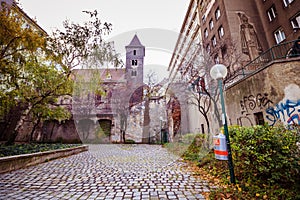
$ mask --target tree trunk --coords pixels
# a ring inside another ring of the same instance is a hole
[[[30,134],[30,137],[29,142],[32,142],[33,140],[33,135],[37,127],[40,123],[41,119],[39,116],[37,120],[35,124],[34,122],[34,125]]]
[[[124,144],[126,143],[125,132],[126,131],[122,130],[122,136]]]
[[[142,143],[149,143],[150,139],[150,126],[149,128],[150,123],[149,106],[149,101],[148,96],[145,101],[145,105],[144,120],[143,128],[142,139]]]
[[[21,114],[19,121],[18,121],[16,126],[13,131],[11,135],[10,133],[7,143],[6,141],[6,145],[10,145],[14,144],[16,138],[20,129],[24,124],[24,122],[26,118],[30,112],[32,108],[32,107],[30,104],[23,113],[22,111]]]

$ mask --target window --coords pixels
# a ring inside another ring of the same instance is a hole
[[[136,55],[136,50],[133,50],[133,55]]]
[[[206,20],[206,16],[204,14],[202,17],[202,21],[204,24]]]
[[[298,28],[299,30],[300,26],[300,13],[297,14],[297,15],[290,20],[291,24],[293,28],[293,29],[297,29]]]
[[[287,7],[295,0],[283,0],[284,6]]]
[[[221,25],[218,30],[219,38],[222,38],[224,35],[224,29]]]
[[[227,55],[227,48],[226,44],[222,46],[221,49],[222,58],[224,59]]]
[[[131,72],[131,76],[137,76],[137,71],[136,70],[132,70]]]
[[[277,14],[276,9],[274,5],[273,5],[268,9],[267,14],[270,22],[274,20],[276,18]]]
[[[132,66],[137,66],[137,60],[132,60]]]
[[[218,7],[216,11],[215,12],[215,17],[217,21],[219,19],[221,15],[219,7]]]
[[[210,47],[209,43],[206,47],[207,54],[208,53],[210,53]]]
[[[219,59],[218,55],[215,55],[214,60],[215,64],[219,64]]]
[[[204,35],[206,39],[208,36],[208,32],[207,27],[204,31]]]
[[[217,45],[217,41],[215,36],[213,36],[211,42],[212,40],[212,45],[215,46]]]
[[[257,112],[259,113],[254,113],[254,117],[255,119],[256,125],[264,125],[264,120],[263,113],[261,112]]]
[[[213,29],[214,25],[212,18],[209,23],[210,30],[211,29]]]
[[[281,29],[278,29],[278,30],[274,32],[274,36],[277,44],[281,42],[286,39],[285,34],[283,30],[284,29],[279,28]]]

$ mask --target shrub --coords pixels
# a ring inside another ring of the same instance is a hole
[[[264,125],[266,126],[242,127],[230,127],[231,146],[234,160],[237,170],[237,175],[244,179],[252,179],[261,180],[272,184],[282,182],[280,183],[288,184],[293,183],[299,180],[300,171],[299,146],[297,146],[297,141],[299,141],[299,134],[294,130],[288,130],[282,126],[272,126]]]
[[[125,142],[125,144],[135,144],[136,142],[134,140],[130,139],[126,139]]]

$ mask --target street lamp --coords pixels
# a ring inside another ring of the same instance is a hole
[[[210,74],[212,78],[218,81],[219,91],[220,89],[220,95],[222,110],[222,120],[224,127],[224,131],[226,139],[227,148],[228,152],[228,165],[230,173],[230,179],[231,183],[235,184],[234,166],[233,165],[231,149],[227,123],[225,108],[223,92],[222,81],[226,76],[227,74],[227,67],[221,64],[217,64],[213,66],[210,71]]]

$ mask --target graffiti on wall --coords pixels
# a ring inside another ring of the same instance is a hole
[[[255,95],[251,94],[247,96],[244,96],[242,100],[240,102],[241,115],[238,119],[237,117],[237,124],[243,126],[243,124],[247,124],[253,126],[254,124],[251,119],[250,115],[252,114],[254,110],[262,110],[269,107],[273,105],[273,103],[269,98],[269,97],[268,93],[258,93]]]
[[[265,118],[270,125],[274,125],[277,122],[281,122],[287,125],[294,125],[292,124],[300,125],[300,89],[299,85],[295,84],[290,84],[285,87],[284,92],[284,98],[280,101],[278,103],[274,103],[269,97],[269,93],[263,93],[251,94],[243,97],[240,101],[240,107],[241,115],[237,118],[237,122],[239,125],[243,125],[243,123],[251,125],[255,124],[252,122],[253,118],[250,116],[254,116],[255,121],[258,116],[259,112],[264,113]]]
[[[277,104],[273,107],[270,107],[266,109],[266,118],[270,121],[271,125],[273,125],[279,120],[289,125],[296,124],[300,125],[300,99],[296,100],[292,100],[288,99],[284,102],[281,102]]]
[[[241,114],[244,115],[250,114],[248,113],[256,108],[261,109],[270,107],[273,103],[268,97],[268,94],[266,93],[263,94],[259,93],[257,95],[253,95],[245,96],[240,102],[241,110]]]

